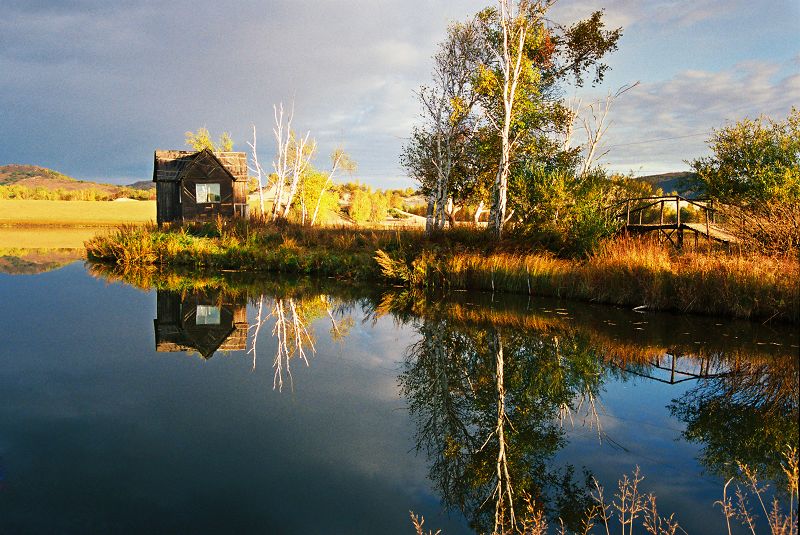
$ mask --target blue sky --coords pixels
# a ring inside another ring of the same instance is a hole
[[[122,0],[4,0],[0,26],[0,163],[40,164],[79,178],[126,182],[151,178],[153,149],[183,147],[183,132],[206,125],[212,132],[231,131],[238,150],[246,150],[253,123],[258,127],[261,160],[271,158],[272,105],[295,101],[295,128],[310,132],[319,142],[318,166],[325,168],[330,151],[341,143],[359,163],[357,178],[381,188],[412,185],[397,161],[400,149],[419,112],[413,91],[429,79],[430,59],[449,21],[464,19],[486,5],[487,1],[427,2],[419,0],[331,1],[247,1],[203,0],[163,2]],[[602,87],[566,91],[586,104],[629,82],[641,84],[615,101],[603,162],[612,170],[647,174],[688,168],[684,161],[705,154],[709,129],[746,116],[785,117],[792,105],[800,105],[800,3],[796,0],[605,1],[559,0],[549,14],[554,20],[568,24],[604,6],[609,25],[625,29],[619,49],[609,60],[613,68]]]

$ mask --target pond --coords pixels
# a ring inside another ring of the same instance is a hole
[[[448,296],[426,296],[389,288],[361,287],[329,280],[264,278],[256,281],[237,274],[121,274],[77,261],[35,274],[0,274],[0,533],[413,533],[409,511],[425,517],[425,525],[446,535],[492,531],[498,518],[508,525],[512,506],[518,519],[524,516],[526,495],[553,520],[560,518],[576,530],[598,482],[611,502],[620,478],[640,467],[642,493],[655,493],[660,513],[674,517],[688,533],[727,533],[718,501],[739,460],[757,469],[763,481],[780,486],[783,447],[798,443],[798,335],[794,328],[712,318],[650,313],[548,299],[461,292]]]

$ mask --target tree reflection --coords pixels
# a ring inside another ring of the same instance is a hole
[[[316,353],[316,333],[311,324],[324,317],[330,318],[330,336],[335,341],[346,337],[354,322],[350,314],[354,305],[350,302],[321,293],[291,292],[292,287],[285,287],[283,292],[269,296],[261,294],[251,301],[258,303],[257,311],[248,352],[252,357],[253,369],[257,366],[257,343],[260,330],[263,325],[271,320],[273,324],[271,334],[277,344],[273,361],[273,388],[282,391],[285,373],[293,389],[292,365],[295,360],[309,367],[309,358]],[[269,313],[264,312],[269,309]]]
[[[255,323],[251,328],[253,332],[248,353],[252,355],[253,370],[257,366],[257,342],[261,327],[270,320],[274,321],[271,333],[277,344],[276,351],[273,361],[273,388],[282,391],[284,372],[288,375],[290,383],[294,384],[291,369],[292,361],[296,359],[308,366],[309,353],[313,355],[316,351],[314,330],[310,328],[312,322],[326,315],[330,318],[332,339],[341,339],[352,324],[352,320],[337,322],[334,316],[333,309],[335,305],[329,296],[323,294],[299,297],[276,297],[271,299],[271,311],[265,315],[265,302],[270,300],[262,294],[256,298],[258,305]]]
[[[783,480],[781,462],[787,447],[798,448],[798,396],[800,389],[800,376],[797,356],[781,358],[752,357],[748,359],[719,357],[719,366],[726,366],[728,372],[699,383],[670,404],[670,412],[686,423],[684,438],[703,444],[699,461],[712,473],[726,478],[736,475],[737,464],[742,463],[758,470],[763,477],[775,480]]]
[[[117,274],[94,266],[92,272],[109,280],[121,279],[143,288],[171,292],[158,309],[173,310],[175,322],[164,322],[157,336],[164,348],[189,346],[188,340],[204,339],[209,352],[240,341],[229,334],[243,324],[239,315],[249,302],[251,312],[248,349],[255,368],[258,350],[265,350],[260,338],[274,336],[273,387],[280,391],[297,363],[310,364],[317,344],[316,328],[330,320],[330,336],[334,341],[347,335],[356,306],[364,309],[364,322],[390,314],[395,321],[412,326],[419,336],[406,351],[400,385],[416,425],[416,445],[429,458],[429,475],[446,506],[461,511],[478,532],[509,532],[536,513],[564,520],[567,529],[577,531],[591,502],[586,473],[555,463],[556,454],[566,443],[565,423],[589,423],[605,441],[596,407],[604,384],[611,380],[657,381],[682,393],[669,406],[671,413],[685,423],[684,437],[700,445],[699,461],[713,474],[731,477],[740,461],[758,469],[765,479],[781,480],[781,455],[788,446],[798,447],[798,355],[785,342],[797,336],[755,324],[736,324],[726,330],[713,319],[691,318],[691,322],[585,305],[568,310],[560,304],[498,304],[479,294],[458,294],[439,299],[415,292],[394,293],[378,296],[367,289],[311,280],[245,279],[217,273],[205,277],[172,273]],[[187,316],[188,306],[175,307],[175,295],[203,308]],[[167,327],[181,325],[180,335],[169,339]],[[213,309],[219,307],[219,323]]]
[[[577,529],[591,501],[586,479],[580,481],[572,467],[557,468],[551,465],[553,456],[565,443],[565,432],[558,417],[565,408],[576,412],[582,398],[597,396],[602,384],[602,366],[588,345],[580,337],[538,333],[490,324],[470,325],[449,319],[434,319],[425,317],[416,323],[421,339],[408,349],[400,382],[403,392],[409,400],[411,413],[417,423],[417,445],[429,456],[431,477],[446,504],[463,512],[477,531],[502,533],[515,530],[527,499],[552,518],[560,517],[570,529]]]

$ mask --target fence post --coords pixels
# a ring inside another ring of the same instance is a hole
[[[630,200],[626,200],[626,226],[629,226],[630,224]]]

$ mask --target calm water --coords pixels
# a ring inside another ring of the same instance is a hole
[[[643,491],[656,493],[661,512],[672,513],[689,533],[722,533],[725,522],[714,506],[735,460],[744,460],[773,478],[778,472],[780,445],[798,442],[798,338],[794,329],[725,320],[650,314],[557,301],[461,293],[444,300],[335,284],[330,281],[246,281],[227,276],[122,279],[91,272],[79,262],[39,274],[0,276],[0,533],[412,533],[408,510],[425,516],[427,528],[442,528],[444,535],[491,530],[495,519],[499,433],[505,437],[504,469],[516,497],[526,492],[545,505],[549,515],[575,522],[588,499],[587,481],[594,476],[612,496],[618,477],[640,466]],[[498,399],[506,415],[498,426]]]

